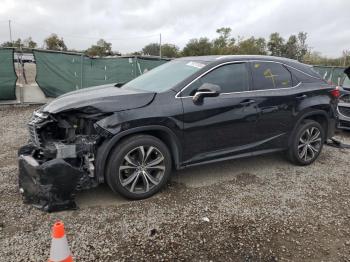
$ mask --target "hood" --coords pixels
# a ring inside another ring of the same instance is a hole
[[[54,114],[56,113],[73,110],[77,110],[89,113],[89,112],[94,113],[100,112],[105,113],[115,112],[125,110],[137,108],[145,106],[153,100],[155,93],[129,89],[123,89],[116,87],[112,84],[82,89],[65,94],[50,102],[41,108],[41,111]]]

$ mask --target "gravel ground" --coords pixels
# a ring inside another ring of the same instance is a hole
[[[76,261],[164,261],[173,260],[214,261],[350,261],[350,176],[348,167],[350,158],[350,151],[326,146],[316,163],[307,167],[296,167],[287,162],[281,154],[231,161],[183,170],[175,173],[168,187],[152,198],[140,201],[127,201],[114,194],[104,185],[94,190],[83,192],[77,196],[80,209],[50,214],[45,213],[23,204],[17,188],[17,172],[16,149],[27,141],[27,134],[25,125],[34,107],[0,107],[1,124],[0,179],[0,261],[43,261],[48,259],[50,243],[50,227],[58,219],[62,219],[66,225],[67,235],[72,253]],[[350,143],[350,133],[339,133],[338,137],[345,142]]]

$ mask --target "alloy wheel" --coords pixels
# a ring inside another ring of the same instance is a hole
[[[121,185],[130,192],[133,193],[140,194],[149,192],[151,190],[161,182],[165,172],[165,168],[164,157],[160,150],[153,146],[139,146],[129,151],[126,155],[125,155],[119,168],[119,177]]]
[[[298,144],[298,154],[300,159],[306,161],[310,161],[317,157],[321,147],[322,138],[321,137],[321,131],[316,127],[309,127],[304,131],[300,137]]]

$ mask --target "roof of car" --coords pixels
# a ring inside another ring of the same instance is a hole
[[[290,59],[282,57],[271,56],[263,55],[209,55],[207,56],[193,56],[178,58],[178,59],[182,60],[203,61],[211,62],[221,60],[270,60],[284,62],[289,62],[300,63],[296,60]]]
[[[271,56],[263,55],[211,55],[207,56],[196,56],[184,57],[176,59],[177,60],[203,61],[211,63],[218,62],[240,61],[255,60],[270,61],[282,63],[290,66],[318,78],[320,77],[318,73],[313,70],[311,65],[304,64],[296,60],[291,59],[282,57]]]

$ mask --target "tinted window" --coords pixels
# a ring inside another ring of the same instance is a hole
[[[299,71],[292,68],[288,68],[292,74],[295,80],[295,84],[298,84],[300,82],[305,83],[309,83],[318,82],[322,81],[321,77],[318,79],[314,77],[312,77]]]
[[[235,63],[231,64],[224,65],[215,69],[202,77],[193,83],[183,92],[183,96],[189,95],[193,95],[200,86],[205,83],[209,83],[221,86],[221,92],[226,93],[244,91],[248,90],[249,82],[249,76],[247,68],[245,63]]]
[[[258,90],[270,89],[285,88],[292,86],[292,78],[290,72],[282,65],[277,63],[269,62],[252,62],[253,82],[253,89]]]

